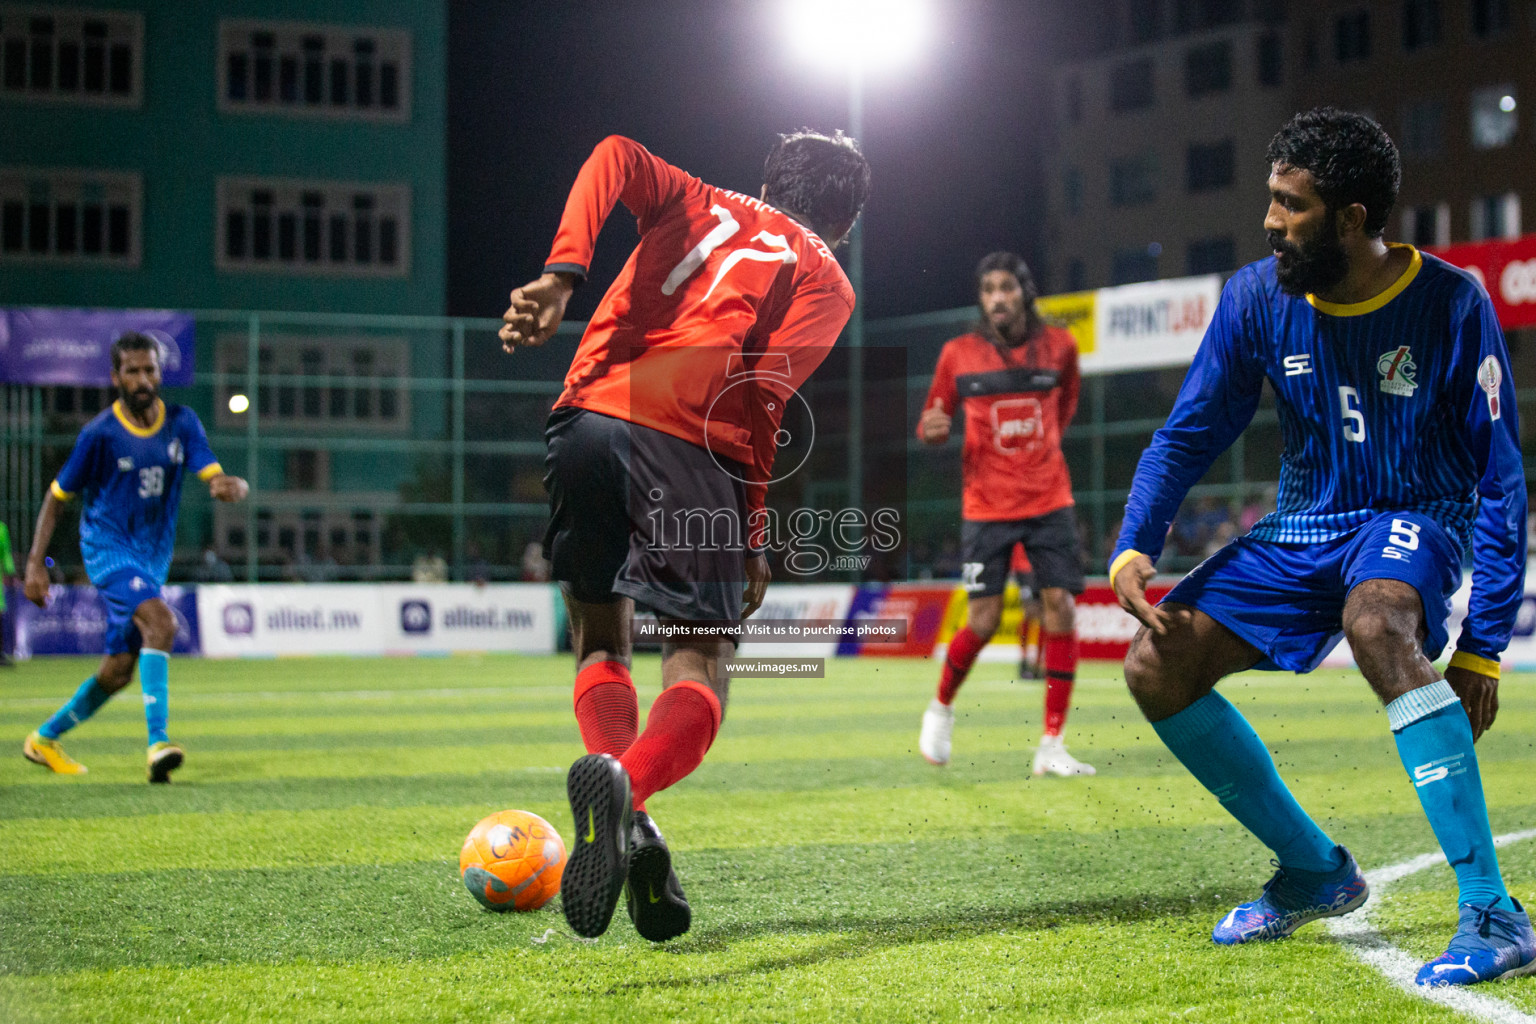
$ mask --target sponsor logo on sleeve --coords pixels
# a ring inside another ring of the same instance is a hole
[[[1486,393],[1490,418],[1495,421],[1500,419],[1501,413],[1499,394],[1503,376],[1502,369],[1496,357],[1489,355],[1480,365],[1477,374],[1478,385]]]

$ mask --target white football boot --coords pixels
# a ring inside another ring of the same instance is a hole
[[[935,697],[923,715],[918,747],[926,760],[935,765],[944,765],[948,763],[951,755],[951,740],[954,723],[954,712],[952,707],[944,704]]]
[[[1093,766],[1077,760],[1066,751],[1062,738],[1058,736],[1044,736],[1035,755],[1033,763],[1033,775],[1038,776],[1050,774],[1063,777],[1096,775],[1096,771]]]

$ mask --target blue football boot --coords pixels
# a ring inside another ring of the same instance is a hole
[[[1528,915],[1518,901],[1513,900],[1515,911],[1497,910],[1497,900],[1482,906],[1467,904],[1460,905],[1458,930],[1444,953],[1421,968],[1416,977],[1417,984],[1427,986],[1465,985],[1536,973],[1536,936]]]
[[[1321,918],[1346,914],[1362,906],[1369,896],[1369,887],[1355,860],[1343,846],[1335,848],[1344,855],[1344,864],[1334,871],[1322,874],[1278,866],[1258,899],[1235,907],[1213,930],[1212,938],[1217,944],[1230,945],[1283,938],[1302,925]]]

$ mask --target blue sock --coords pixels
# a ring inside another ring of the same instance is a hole
[[[83,682],[69,701],[39,728],[38,732],[45,739],[56,739],[61,735],[92,716],[112,695],[98,684],[96,677],[92,676]]]
[[[1514,910],[1501,876],[1491,832],[1469,719],[1450,685],[1443,680],[1407,693],[1386,706],[1401,760],[1416,788],[1423,810],[1442,849],[1455,872],[1460,890],[1459,902],[1484,905],[1497,899],[1502,910]]]
[[[1281,779],[1266,747],[1237,709],[1214,690],[1180,712],[1151,724],[1159,736],[1197,780],[1215,795],[1227,811],[1275,853],[1282,866],[1323,874],[1341,867],[1344,861],[1335,844],[1297,803]]]
[[[150,745],[167,740],[168,702],[168,656],[166,652],[150,648],[144,648],[140,650],[138,662],[141,689],[143,697],[148,735],[148,741]]]

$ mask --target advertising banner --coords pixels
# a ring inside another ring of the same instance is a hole
[[[849,621],[872,620],[903,620],[906,624],[906,640],[901,643],[887,643],[843,641],[836,652],[841,656],[928,657],[932,652],[952,594],[956,588],[951,584],[870,584],[859,587],[850,607]]]
[[[203,626],[204,652],[211,656],[271,656],[315,654],[435,653],[461,651],[552,653],[555,649],[555,589],[545,584],[277,585],[205,585],[198,588],[198,607]]]
[[[1094,306],[1093,350],[1083,350],[1081,369],[1086,374],[1186,365],[1191,361],[1214,314],[1221,290],[1221,275],[1204,276],[1133,284],[1098,290]]]
[[[54,585],[50,590],[47,608],[40,609],[27,600],[21,587],[6,587],[7,629],[13,631],[14,656],[21,660],[37,655],[102,655],[108,610],[95,589],[89,586]],[[172,654],[200,654],[198,613],[193,587],[166,586],[161,594],[176,617],[177,629]]]
[[[1041,297],[1037,301],[1037,306],[1043,315],[1065,326],[1075,338],[1081,356],[1086,357],[1096,351],[1095,325],[1094,320],[1098,292],[1090,290]]]
[[[1428,250],[1448,262],[1472,272],[1483,284],[1493,301],[1500,325],[1506,329],[1536,325],[1536,233],[1513,240],[1498,240],[1466,244]]]
[[[16,384],[110,386],[110,345],[124,333],[135,331],[149,335],[161,344],[162,384],[167,387],[189,386],[193,380],[195,343],[193,317],[176,311],[83,309],[23,308],[0,311],[0,381]]]
[[[763,604],[749,621],[772,620],[795,620],[809,622],[842,624],[847,622],[856,587],[848,584],[769,584]],[[738,647],[738,655],[745,657],[785,657],[806,658],[835,656],[839,644],[835,638],[824,642],[808,643],[745,642]]]

